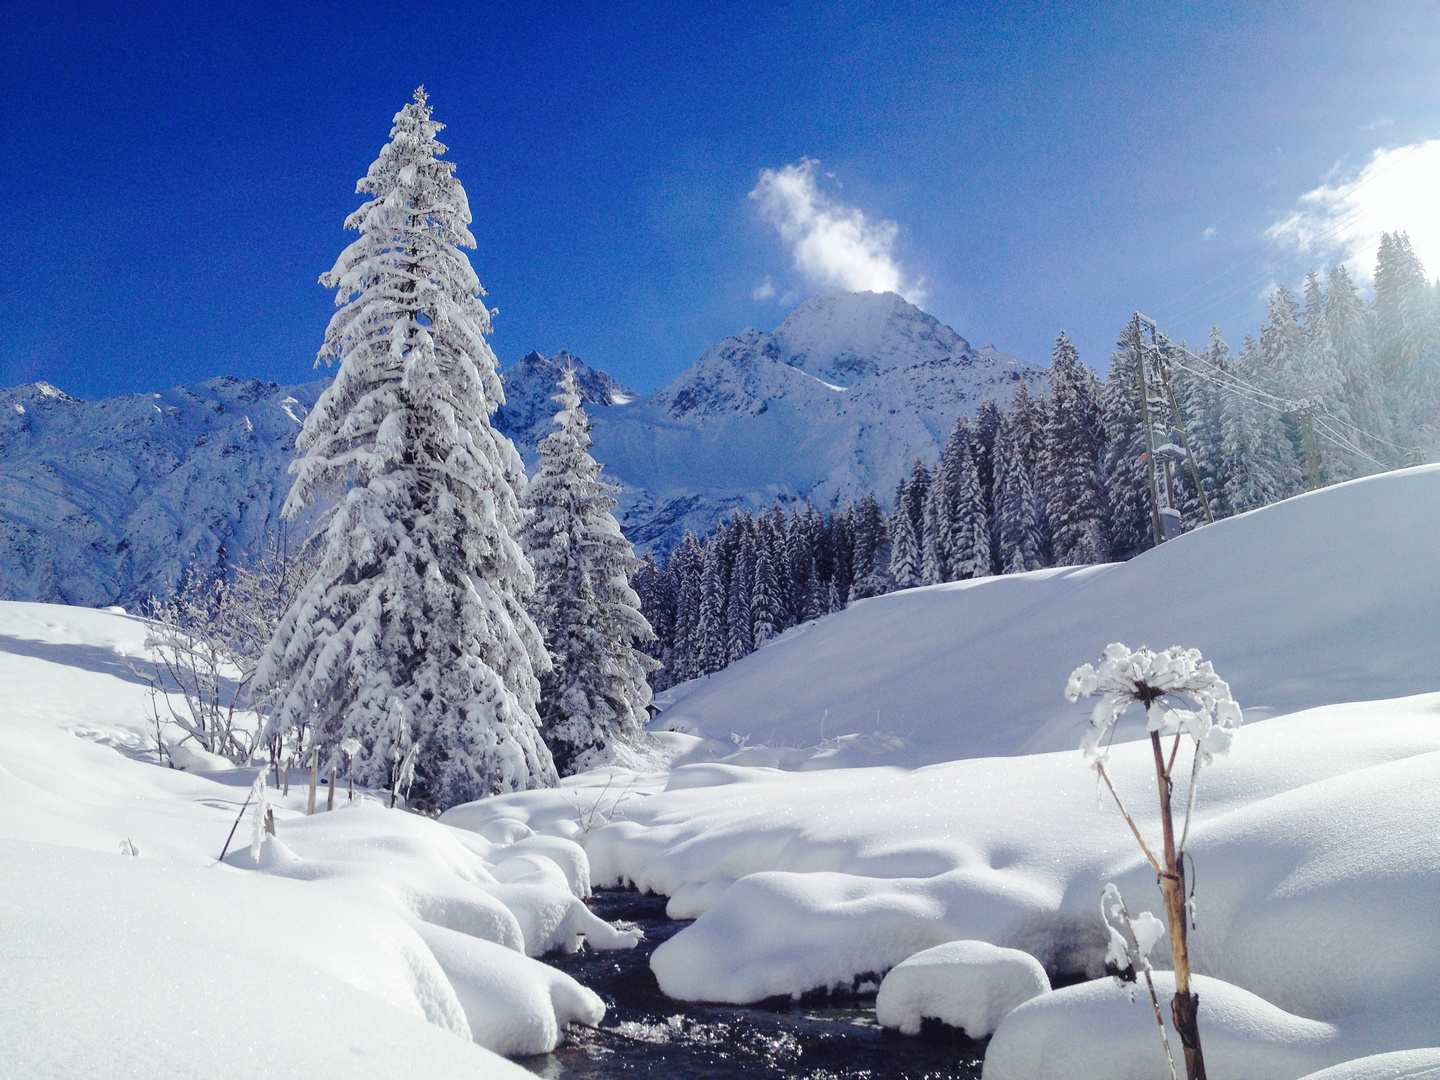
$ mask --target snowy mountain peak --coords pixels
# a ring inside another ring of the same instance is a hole
[[[833,292],[816,296],[801,304],[772,334],[781,361],[842,386],[896,366],[932,360],[944,360],[975,352],[957,332],[894,293]]]

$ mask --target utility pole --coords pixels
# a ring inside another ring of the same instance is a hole
[[[1155,467],[1155,452],[1152,423],[1150,417],[1145,361],[1145,350],[1141,327],[1142,316],[1136,311],[1132,317],[1131,330],[1133,346],[1136,353],[1138,386],[1142,423],[1146,441],[1146,457],[1148,480],[1151,499],[1151,511],[1153,534],[1155,546],[1160,546],[1164,541],[1160,512],[1160,497]]]
[[[1155,321],[1137,313],[1135,318],[1149,327],[1151,334],[1151,347],[1155,353],[1157,369],[1186,459],[1190,475],[1207,521],[1212,524],[1216,521],[1201,480],[1197,463],[1171,383],[1163,349],[1159,342],[1158,326]],[[1169,492],[1173,507],[1173,487]],[[1170,476],[1167,461],[1167,487]]]

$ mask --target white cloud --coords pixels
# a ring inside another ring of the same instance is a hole
[[[1394,127],[1394,119],[1387,117],[1381,117],[1363,126],[1362,130],[1367,130],[1371,131]]]
[[[1266,236],[1282,246],[1347,263],[1353,275],[1367,281],[1373,276],[1375,251],[1382,232],[1405,231],[1429,273],[1440,272],[1440,203],[1434,194],[1440,182],[1440,138],[1395,148],[1375,150],[1369,163],[1347,181],[1323,184],[1299,197],[1296,210],[1267,229]]]
[[[1202,233],[1202,239],[1208,240],[1212,238],[1216,235],[1216,229],[1212,226],[1207,226]]]
[[[815,284],[855,291],[897,292],[913,303],[921,303],[926,295],[918,282],[907,282],[891,250],[900,227],[891,221],[870,222],[858,208],[835,201],[817,186],[814,171],[817,162],[807,158],[778,170],[764,169],[750,197],[758,202],[762,216],[776,228],[782,240],[792,248],[795,267]]]
[[[752,298],[757,301],[763,301],[772,298],[777,294],[772,280],[768,275],[764,280],[755,286],[751,293]]]

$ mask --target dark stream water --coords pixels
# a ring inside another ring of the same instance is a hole
[[[605,1080],[653,1077],[698,1080],[713,1078],[812,1078],[816,1080],[942,1080],[980,1077],[985,1044],[967,1039],[950,1029],[926,1030],[916,1038],[885,1031],[875,1021],[873,997],[803,1003],[780,1001],[744,1006],[698,1004],[674,1001],[662,995],[648,964],[654,948],[688,924],[666,919],[664,898],[619,891],[597,892],[590,905],[601,918],[638,923],[647,937],[636,949],[620,953],[590,952],[547,959],[601,995],[608,1009],[599,1029],[571,1026],[565,1044],[552,1053],[518,1061],[546,1080]]]

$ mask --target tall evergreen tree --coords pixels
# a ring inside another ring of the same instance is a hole
[[[1266,321],[1254,349],[1240,361],[1248,370],[1250,381],[1261,388],[1291,399],[1304,397],[1305,380],[1304,371],[1305,334],[1300,321],[1300,307],[1283,284],[1271,293]],[[1321,483],[1320,458],[1311,411],[1285,411],[1281,416],[1291,447],[1291,456],[1304,470],[1287,479],[1282,498],[1308,487],[1313,488]]]
[[[1122,334],[1105,379],[1102,403],[1102,426],[1104,433],[1104,479],[1107,495],[1108,517],[1107,539],[1111,557],[1120,560],[1128,559],[1153,545],[1152,501],[1147,460],[1147,439],[1142,419],[1141,396],[1141,366],[1144,344],[1138,327],[1131,322]],[[1155,387],[1150,384],[1146,393],[1155,394]]]
[[[952,580],[951,567],[953,508],[950,486],[942,469],[938,469],[927,492],[922,515],[921,544],[921,577],[926,585]]]
[[[667,571],[673,575],[676,611],[674,637],[671,653],[665,658],[666,669],[670,674],[671,685],[698,677],[705,673],[700,665],[699,632],[702,604],[702,579],[704,567],[704,553],[697,535],[687,529],[680,542],[667,559]]]
[[[775,561],[775,547],[763,529],[757,531],[755,581],[751,596],[752,640],[754,647],[758,649],[778,634],[782,630],[781,599]]]
[[[889,553],[888,534],[885,520],[874,491],[866,491],[855,505],[853,520],[852,582],[848,599],[859,599],[883,594],[889,588]]]
[[[923,518],[925,501],[930,485],[930,474],[920,457],[915,457],[910,476],[903,489],[903,500],[898,488],[896,505],[897,510],[902,504],[909,517],[918,537],[923,527]]]
[[[659,665],[639,648],[656,637],[629,582],[640,565],[613,515],[619,488],[600,479],[600,467],[590,455],[590,425],[578,395],[573,370],[561,376],[555,430],[539,442],[539,468],[525,490],[524,504],[533,514],[519,535],[534,564],[538,584],[530,608],[542,632],[553,663],[552,670],[541,675],[540,729],[562,775],[608,763],[637,763],[635,749],[643,738],[651,694],[647,678]]]
[[[1226,514],[1219,473],[1220,451],[1223,426],[1224,391],[1217,382],[1214,369],[1234,372],[1226,343],[1220,338],[1218,328],[1212,327],[1210,342],[1202,359],[1197,363],[1183,351],[1171,347],[1167,351],[1171,387],[1183,419],[1190,453],[1176,464],[1175,483],[1185,528],[1190,529],[1206,523],[1205,506],[1216,519]],[[1192,474],[1192,457],[1194,473],[1198,474],[1205,498],[1202,502]]]
[[[902,487],[897,493],[895,510],[890,516],[890,546],[889,575],[896,589],[906,589],[922,584],[921,569],[921,554],[916,527],[907,507],[904,497],[909,486],[902,483]]]
[[[708,675],[723,669],[727,663],[727,630],[725,624],[727,588],[720,546],[713,542],[705,544],[702,565],[699,619],[696,630],[696,646],[697,674]]]
[[[1369,439],[1348,428],[1347,435],[1357,439],[1371,456],[1395,465],[1407,463],[1394,458],[1390,444],[1394,441],[1395,427],[1385,402],[1383,377],[1376,363],[1372,342],[1372,327],[1366,310],[1343,263],[1331,268],[1325,289],[1323,321],[1340,375],[1344,416],[1374,439]],[[1355,461],[1352,468],[1356,474],[1374,471],[1373,462]]]
[[[1012,429],[1007,425],[997,437],[994,450],[995,486],[995,506],[992,518],[992,536],[1004,574],[1036,569],[1042,566],[1039,513],[1022,445],[1024,431]]]
[[[751,598],[755,588],[755,555],[753,534],[747,518],[737,518],[735,522],[739,536],[735,561],[730,578],[726,620],[728,634],[727,653],[728,661],[732,663],[754,650]]]
[[[555,767],[538,731],[538,674],[550,666],[539,632],[525,608],[534,573],[512,535],[523,520],[516,493],[525,478],[519,455],[488,420],[504,396],[486,336],[491,326],[482,288],[461,248],[474,246],[468,201],[440,142],[423,89],[395,117],[391,137],[357,188],[369,198],[345,223],[361,233],[320,282],[337,290],[338,310],[327,331],[319,360],[340,362],[338,373],[303,423],[286,514],[291,519],[323,492],[338,492],[319,568],[286,613],[263,659],[256,681],[277,693],[273,722],[281,729],[308,724],[327,754],[350,736],[360,741],[354,772],[364,784],[389,787],[397,759],[410,756],[416,797],[442,807],[493,793],[556,783]]]
[[[1246,392],[1231,392],[1222,400],[1221,489],[1225,504],[1232,514],[1258,508],[1287,497],[1298,487],[1299,472],[1291,442],[1275,405],[1261,396]],[[1259,343],[1247,335],[1235,366],[1241,385],[1255,385],[1264,376],[1258,365]]]
[[[1102,447],[1098,380],[1080,362],[1076,351],[1062,330],[1053,351],[1049,372],[1051,401],[1046,420],[1038,466],[1039,482],[1045,492],[1052,539],[1052,558],[1054,565],[1081,565],[1105,561],[1109,557],[1105,541],[1103,490],[1100,473]]]
[[[959,449],[960,458],[957,468],[958,483],[953,513],[950,570],[954,581],[990,575],[993,569],[988,515],[977,469],[968,444]]]
[[[993,507],[992,503],[994,480],[993,450],[995,442],[1005,422],[1003,412],[993,400],[985,399],[977,407],[973,456],[988,514]]]

